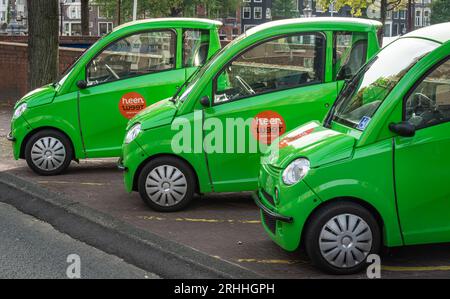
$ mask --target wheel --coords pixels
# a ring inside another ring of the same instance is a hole
[[[194,178],[194,174],[190,167],[183,162],[173,157],[161,157],[150,161],[144,167],[139,175],[138,188],[140,195],[143,200],[148,206],[154,210],[162,212],[174,212],[184,209],[193,199],[196,187],[196,182]]]
[[[33,135],[27,142],[25,146],[25,158],[29,167],[37,174],[47,176],[60,174],[66,170],[70,164],[73,157],[73,152],[70,140],[63,134],[57,131],[48,129],[40,131]]]
[[[366,258],[371,254],[378,254],[380,249],[381,236],[379,226],[375,218],[368,210],[361,206],[351,202],[344,201],[334,203],[323,208],[313,215],[306,228],[304,241],[307,254],[315,265],[322,270],[331,274],[353,274],[363,271],[367,266]]]

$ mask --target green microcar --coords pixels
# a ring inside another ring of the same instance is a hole
[[[151,208],[161,211],[174,211],[184,208],[196,193],[253,191],[257,189],[260,154],[262,149],[282,133],[310,120],[323,118],[328,112],[345,80],[350,78],[380,49],[377,34],[382,23],[368,20],[347,18],[312,18],[308,19],[295,19],[271,22],[252,28],[225,47],[198,72],[182,92],[172,98],[161,101],[143,111],[130,121],[119,167],[125,170],[124,178],[127,191],[138,191],[143,199]]]
[[[197,68],[203,64],[221,47],[218,32],[221,22],[199,19],[172,18],[174,19],[155,19],[138,21],[117,27],[114,31],[98,41],[80,57],[78,61],[69,69],[60,81],[38,89],[26,95],[16,104],[11,126],[12,130],[8,137],[13,143],[13,150],[15,159],[23,158],[34,171],[42,175],[52,175],[59,174],[67,168],[72,160],[105,157],[120,157],[127,122],[134,116],[146,107],[174,94]]]
[[[254,198],[260,208],[264,228],[274,241],[288,251],[296,250],[301,244],[315,265],[326,271],[339,274],[355,273],[365,267],[369,255],[378,253],[382,245],[389,247],[419,244],[450,242],[450,23],[443,23],[412,32],[393,42],[383,49],[346,84],[324,122],[309,122],[280,137],[262,157],[258,192]]]

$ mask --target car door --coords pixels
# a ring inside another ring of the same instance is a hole
[[[335,99],[337,91],[336,82],[325,82],[325,57],[326,41],[325,34],[317,32],[279,36],[265,41],[244,51],[227,64],[214,80],[213,102],[212,106],[204,110],[204,146],[215,191],[235,191],[256,189],[260,154],[274,138],[304,122],[315,119],[322,119],[328,110],[329,104]]]
[[[441,63],[418,82],[407,97],[404,103],[405,119],[416,127],[416,133],[414,137],[395,137],[395,178],[399,217],[406,244],[428,243],[435,242],[450,242],[450,236],[450,101],[450,60],[448,59]]]
[[[79,115],[83,140],[87,157],[110,157],[119,156],[125,132],[125,127],[129,119],[147,106],[160,100],[172,96],[184,81],[186,77],[185,69],[177,66],[177,35],[175,31],[170,29],[164,29],[136,33],[122,38],[110,44],[95,57],[86,67],[86,76],[87,88],[80,90],[79,107]]]

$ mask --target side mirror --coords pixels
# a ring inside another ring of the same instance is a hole
[[[79,80],[78,82],[77,80],[76,86],[80,89],[86,89],[87,87],[87,82],[84,80]]]
[[[404,122],[396,123],[391,123],[389,126],[390,131],[391,131],[403,137],[413,137],[415,134],[416,130],[415,126],[410,123],[406,121],[402,121]]]
[[[200,99],[200,104],[205,107],[210,107],[210,100],[208,96],[205,96]]]

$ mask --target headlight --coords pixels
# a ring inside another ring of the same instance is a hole
[[[304,158],[299,158],[290,163],[283,172],[282,179],[283,177],[283,182],[287,185],[292,185],[297,183],[305,177],[308,173],[310,169],[310,161]]]
[[[139,124],[134,125],[127,133],[125,139],[125,144],[129,144],[131,142],[138,136],[141,131],[141,124],[137,123]]]
[[[13,117],[13,119],[17,119],[19,117],[26,111],[27,107],[27,103],[22,103],[24,104],[19,105],[14,112]]]

